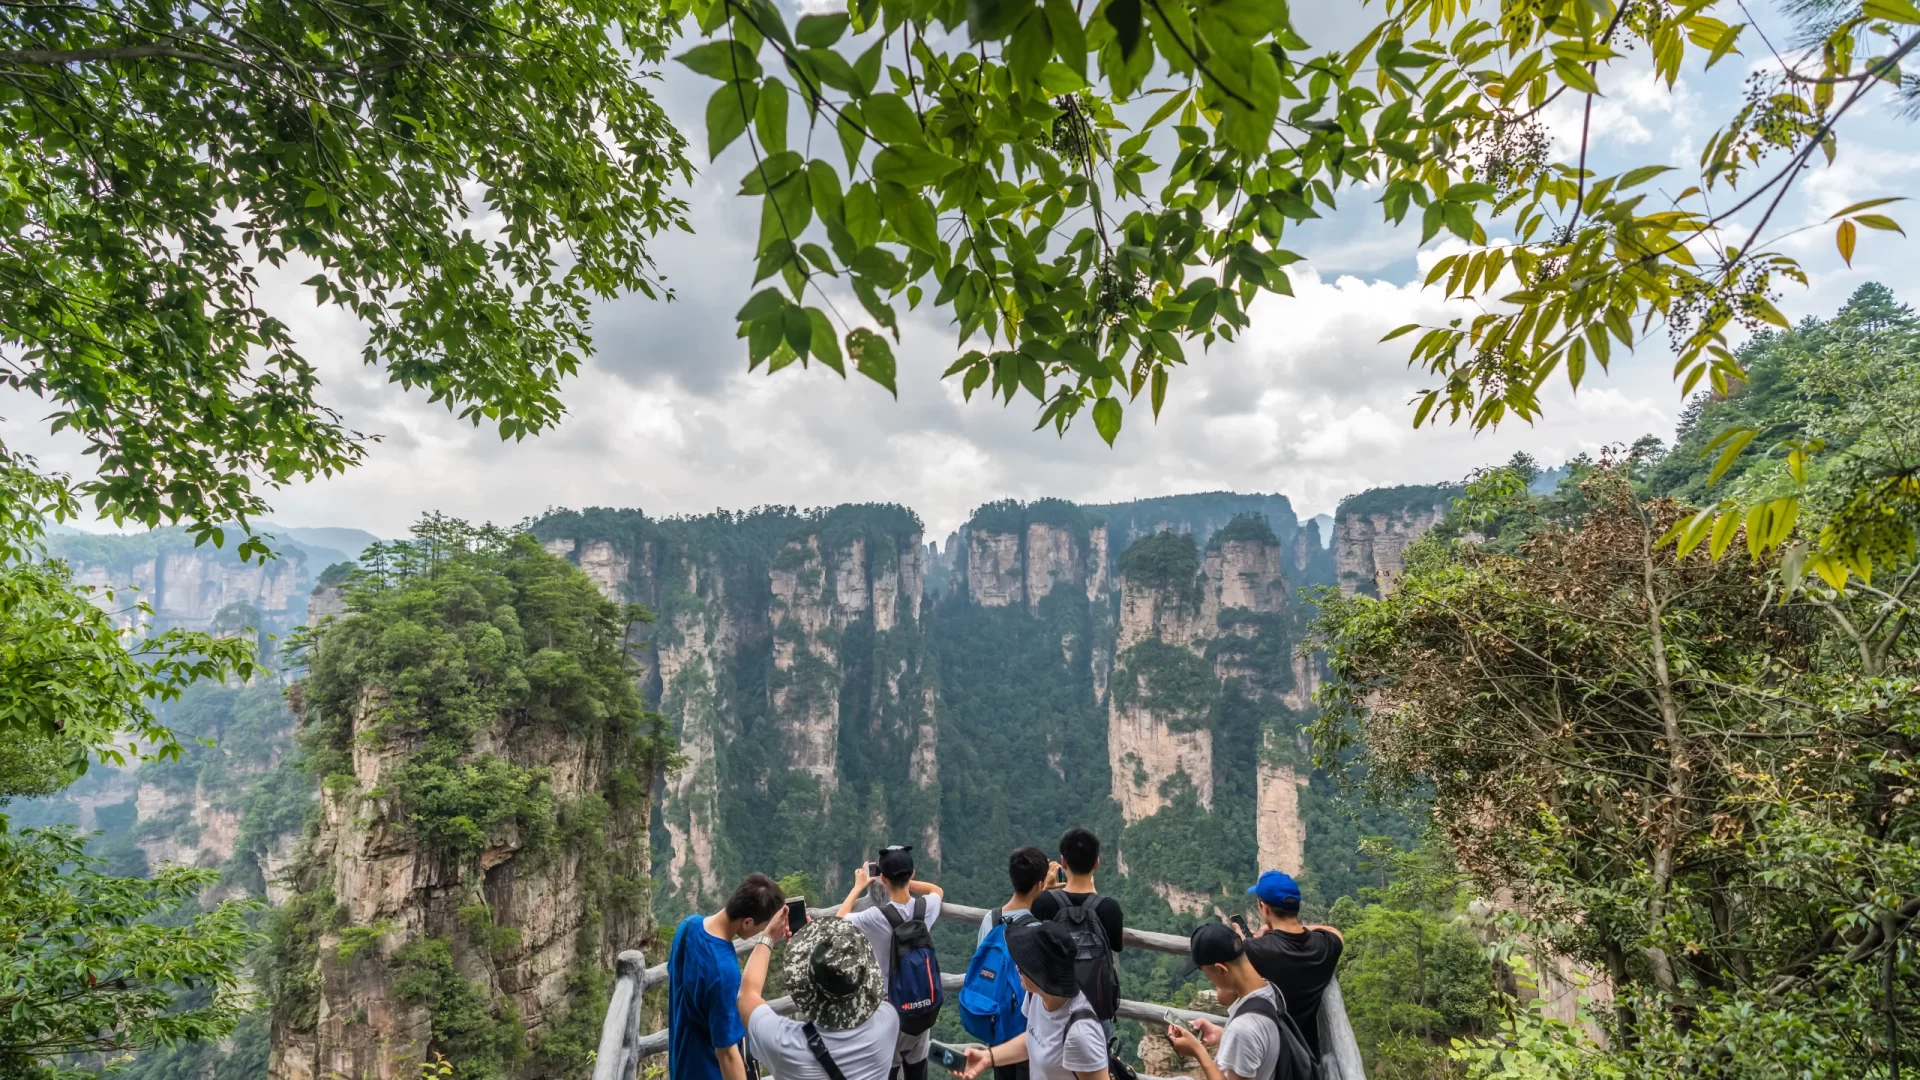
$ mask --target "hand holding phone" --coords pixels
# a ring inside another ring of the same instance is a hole
[[[1230,917],[1230,922],[1236,927],[1239,934],[1243,939],[1251,936],[1246,922],[1241,914],[1235,914]]]
[[[786,901],[787,913],[787,927],[790,933],[796,933],[806,925],[808,921],[807,903],[805,897],[790,898]]]
[[[876,861],[871,861],[867,863],[866,870],[869,880],[879,879],[880,875],[879,863]]]

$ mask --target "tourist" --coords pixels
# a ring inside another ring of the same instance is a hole
[[[1063,835],[1059,844],[1060,860],[1066,872],[1064,887],[1050,889],[1032,902],[1031,909],[1034,919],[1065,923],[1074,935],[1081,959],[1075,968],[1078,982],[1111,1039],[1119,997],[1119,984],[1114,954],[1121,950],[1124,927],[1122,908],[1115,899],[1098,894],[1093,872],[1101,865],[1099,838],[1089,829],[1074,826]]]
[[[1023,1033],[995,1046],[968,1048],[965,1067],[957,1074],[961,1080],[975,1080],[984,1069],[1025,1062],[1030,1066],[1032,1080],[1109,1080],[1107,1038],[1092,1008],[1077,984],[1075,973],[1076,944],[1066,925],[1033,919],[1008,928],[1008,943],[1027,996],[1023,1008],[1027,1026]]]
[[[1317,1060],[1321,1053],[1319,1025],[1320,1004],[1328,983],[1333,979],[1344,946],[1341,932],[1332,926],[1303,924],[1300,918],[1301,894],[1295,879],[1279,870],[1266,870],[1248,892],[1258,899],[1263,925],[1246,944],[1246,955],[1256,971],[1279,990],[1288,1009]]]
[[[742,880],[721,912],[708,916],[690,915],[676,927],[668,957],[669,1077],[673,1080],[746,1080],[746,1065],[740,1045],[745,1033],[737,1003],[741,975],[732,942],[764,934],[775,943],[786,938],[785,898],[779,886],[766,875],[755,873]]]
[[[891,1003],[901,1017],[895,1063],[902,1080],[925,1080],[931,1037],[932,1014],[937,1014],[942,995],[937,962],[933,959],[930,932],[941,912],[942,888],[917,879],[911,846],[884,847],[875,863],[856,869],[853,886],[836,913],[864,932],[871,946]],[[905,993],[894,976],[896,951],[911,949],[917,959],[911,969],[916,975],[923,966],[931,983],[917,992]],[[877,871],[888,898],[871,908],[855,911],[854,906],[874,878],[870,871]]]
[[[773,949],[763,941],[754,945],[742,976],[737,1008],[744,1018],[755,1057],[776,1080],[884,1080],[892,1068],[898,1039],[898,1016],[887,1004],[877,961],[865,936],[852,924],[835,916],[815,919],[790,938],[785,957],[785,982],[793,1003],[791,1018],[779,1015],[764,1001],[763,992]]]
[[[974,953],[958,998],[963,1026],[968,1033],[991,1044],[1002,1043],[1025,1031],[1024,994],[1005,938],[1015,924],[1032,919],[1031,904],[1055,879],[1059,869],[1036,847],[1022,847],[1010,853],[1008,871],[1012,893],[1008,900],[982,918]],[[996,1066],[994,1080],[1027,1080],[1029,1067],[1022,1063]]]
[[[1224,1025],[1196,1018],[1189,1027],[1169,1022],[1166,1035],[1176,1052],[1197,1062],[1205,1080],[1300,1080],[1293,1076],[1294,1055],[1282,1053],[1287,1038],[1278,1019],[1283,1006],[1275,989],[1249,963],[1242,939],[1232,927],[1212,922],[1195,930],[1190,938],[1190,959],[1193,967],[1202,972],[1213,987],[1221,1004],[1230,1008]]]

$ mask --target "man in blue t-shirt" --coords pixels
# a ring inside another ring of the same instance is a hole
[[[787,937],[785,898],[779,886],[763,873],[746,876],[733,893],[722,912],[707,916],[689,915],[675,930],[668,961],[669,1080],[745,1080],[746,1070],[741,1045],[746,1033],[735,1002],[740,988],[740,970],[732,942],[764,934],[775,944]]]

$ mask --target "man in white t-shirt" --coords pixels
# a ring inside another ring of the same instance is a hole
[[[1032,1080],[1110,1080],[1107,1043],[1102,1025],[1076,983],[1074,975],[1075,946],[1070,931],[1062,924],[1029,920],[1007,927],[1008,949],[1027,993],[1023,1008],[1028,1030],[1006,1042],[992,1047],[967,1049],[965,1068],[958,1073],[959,1080],[975,1080],[985,1069],[1023,1062],[1029,1063]]]
[[[890,846],[882,850],[876,864],[859,868],[855,873],[853,887],[838,910],[838,915],[862,931],[871,945],[883,987],[892,973],[892,924],[879,906],[859,911],[852,909],[874,878],[869,869],[877,869],[890,903],[902,918],[913,918],[917,900],[924,901],[924,922],[930,932],[941,911],[943,891],[941,887],[916,879],[911,846]],[[932,1031],[900,1036],[896,1060],[902,1080],[925,1080]]]
[[[1177,1052],[1196,1061],[1205,1080],[1293,1080],[1277,1019],[1286,1009],[1276,990],[1255,970],[1245,955],[1244,942],[1230,926],[1213,922],[1195,930],[1190,939],[1190,960],[1213,986],[1221,1003],[1230,1007],[1224,1026],[1205,1020],[1195,1020],[1191,1029],[1170,1023],[1166,1035]]]
[[[793,999],[792,1017],[779,1016],[762,998],[773,948],[756,942],[741,978],[738,1004],[755,1057],[776,1080],[885,1080],[892,1067],[898,1035],[898,1014],[885,1002],[884,986],[868,942],[858,929],[840,918],[824,917],[812,921],[790,940],[785,961],[786,984]],[[833,1063],[839,1077],[829,1071],[823,1057]]]

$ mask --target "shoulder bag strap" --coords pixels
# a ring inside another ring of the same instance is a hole
[[[831,1080],[847,1080],[832,1058],[815,1024],[808,1022],[803,1025],[803,1030],[807,1044],[813,1056]]]

